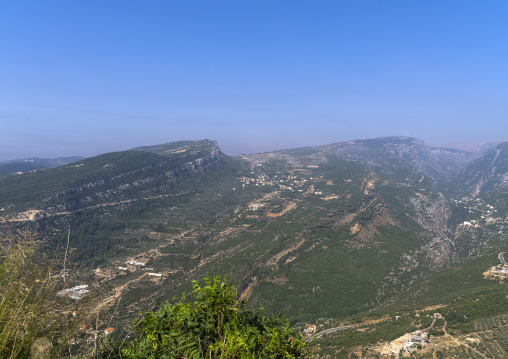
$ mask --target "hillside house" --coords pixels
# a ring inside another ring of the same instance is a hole
[[[135,266],[145,266],[146,264],[146,263],[134,261],[128,261],[125,263]]]
[[[314,334],[316,332],[317,328],[317,327],[318,326],[314,325],[309,324],[307,327],[307,329],[305,330],[307,334]]]

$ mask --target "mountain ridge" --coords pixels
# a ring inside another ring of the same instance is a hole
[[[485,228],[464,227],[463,222],[477,218],[482,227],[487,225],[486,218],[474,217],[469,205],[440,189],[453,182],[459,188],[463,182],[449,179],[475,162],[471,153],[426,146],[422,140],[406,137],[385,137],[248,155],[228,156],[223,154],[215,141],[181,141],[104,154],[56,168],[0,179],[0,206],[3,225],[15,227],[37,226],[43,235],[70,227],[71,264],[67,271],[85,281],[120,289],[126,311],[132,315],[140,308],[150,307],[157,298],[167,298],[187,288],[188,281],[209,272],[229,275],[237,283],[243,298],[248,298],[254,307],[261,303],[271,314],[284,309],[293,320],[312,320],[328,315],[341,318],[375,309],[398,298],[426,278],[456,265],[463,258],[489,254],[501,241],[503,234],[492,235],[490,228],[498,228],[497,221]],[[506,215],[500,201],[486,198],[484,217]],[[143,269],[127,263],[142,263],[161,275],[160,279],[147,279]],[[496,159],[497,163],[507,155],[503,149]]]

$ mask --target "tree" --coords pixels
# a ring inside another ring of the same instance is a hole
[[[201,287],[197,281],[193,281],[193,289],[190,300],[183,294],[180,300],[173,299],[173,303],[167,302],[155,311],[147,311],[135,325],[133,340],[121,348],[122,358],[228,358],[305,358],[305,341],[289,327],[289,322],[281,315],[268,317],[261,313],[245,309],[246,300],[237,300],[238,293],[227,277],[223,280],[218,276],[213,277],[207,276],[204,280],[205,285]]]

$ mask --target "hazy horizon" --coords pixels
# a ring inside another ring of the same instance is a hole
[[[287,0],[278,2],[260,1],[250,3],[226,1],[220,3],[157,1],[142,5],[135,1],[74,3],[64,2],[29,2],[4,4],[0,13],[0,123],[0,161],[33,157],[89,156],[141,146],[182,140],[210,138],[216,140],[226,154],[250,153],[324,144],[362,138],[405,136],[420,138],[430,145],[445,145],[460,141],[479,142],[505,139],[508,128],[508,72],[505,65],[508,61],[508,3],[497,1],[488,3],[453,1],[400,2],[390,1],[325,1],[317,3]]]
[[[425,144],[431,147],[435,147],[450,148],[473,152],[481,151],[486,146],[493,146],[506,140],[501,140],[479,141],[475,142],[471,141],[456,141],[448,143],[428,143],[424,140],[415,136],[414,138],[423,140]],[[29,158],[52,159],[63,157],[73,157],[75,156],[87,158],[110,152],[124,151],[136,147],[158,145],[166,142],[159,143],[147,143],[139,144],[125,148],[119,148],[113,149],[103,152],[92,153],[87,155],[79,154],[68,154],[64,153],[49,155],[34,154],[22,157],[4,158],[0,158],[0,162],[29,159]],[[300,146],[284,147],[276,147],[270,148],[267,144],[265,149],[262,146],[257,150],[242,152],[232,152],[228,150],[228,147],[218,142],[221,151],[230,156],[246,154],[251,154],[293,149],[301,147],[311,147],[349,141],[373,139],[378,137],[374,137],[370,138],[353,138],[345,140],[322,143],[310,144]],[[179,139],[174,141],[197,140],[204,140],[202,139]],[[385,137],[409,137],[407,136],[382,136]],[[209,138],[209,140],[214,140],[213,138]]]

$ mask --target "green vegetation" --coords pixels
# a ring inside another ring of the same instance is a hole
[[[505,250],[508,207],[505,194],[495,191],[499,174],[489,180],[488,197],[463,199],[446,198],[436,191],[449,163],[430,154],[419,140],[408,138],[382,138],[233,158],[223,155],[212,141],[186,141],[105,154],[57,168],[0,179],[0,220],[12,229],[34,226],[48,241],[48,253],[59,247],[62,240],[48,234],[71,227],[67,270],[75,282],[92,284],[103,293],[90,302],[97,304],[106,297],[108,310],[119,309],[106,321],[100,322],[95,330],[101,332],[105,323],[114,327],[113,340],[101,344],[106,353],[136,313],[191,289],[189,276],[201,277],[208,273],[221,273],[230,277],[247,301],[239,310],[253,321],[258,319],[266,324],[277,319],[269,316],[284,310],[292,324],[327,321],[326,328],[346,322],[361,323],[368,318],[393,318],[329,335],[315,342],[321,345],[320,355],[349,355],[357,347],[388,341],[414,329],[429,326],[433,311],[416,316],[414,312],[426,306],[443,305],[435,310],[445,317],[446,325],[437,320],[430,334],[440,338],[473,334],[481,320],[508,312],[504,283],[484,279],[481,273],[497,262],[497,254]],[[194,302],[186,300],[163,306],[140,321],[132,345],[150,345],[149,333],[163,329],[149,323],[162,316],[178,316],[175,308],[186,309],[184,322],[193,319]],[[220,354],[214,340],[226,334],[219,331],[206,339],[200,353]],[[469,188],[481,177],[464,174],[456,181],[472,179]],[[472,165],[476,170],[490,165],[489,158]],[[85,353],[99,355],[98,342]],[[260,305],[266,309],[267,317],[255,314]],[[73,339],[85,346],[86,338],[84,334]],[[464,226],[462,222],[477,219],[474,226]],[[164,339],[169,348],[176,343]],[[472,350],[465,344],[464,353]]]
[[[409,332],[416,330],[417,328],[414,324],[414,318],[408,317],[404,317],[398,320],[391,319],[387,321],[374,325],[370,325],[363,327],[361,332],[355,329],[350,329],[328,335],[321,339],[313,342],[313,350],[321,357],[327,354],[333,354],[342,348],[346,358],[351,348],[358,346],[367,346],[381,342],[389,342]]]
[[[20,162],[12,162],[14,163],[0,164],[0,177],[9,175],[14,174],[20,172],[26,173],[27,172],[39,170],[44,168],[42,166],[30,163]]]
[[[30,356],[38,358],[53,356],[59,353],[66,344],[72,330],[67,318],[53,314],[54,295],[59,285],[54,277],[58,261],[54,258],[44,258],[40,253],[43,243],[37,240],[33,232],[24,231],[13,234],[3,234],[0,240],[3,246],[1,251],[2,259],[0,266],[0,358],[25,358]]]
[[[162,304],[160,308],[154,311],[147,311],[135,325],[136,331],[133,335],[133,342],[125,344],[121,351],[123,358],[270,358],[303,358],[305,344],[298,334],[291,330],[288,323],[281,315],[269,317],[257,312],[245,309],[244,302],[237,299],[238,294],[231,283],[217,276],[204,278],[204,286],[200,286],[197,281],[193,281],[192,299],[187,300],[185,294],[180,299]]]
[[[129,151],[111,153],[84,160],[79,163],[0,182],[0,201],[7,215],[30,208],[32,203],[58,213],[37,221],[42,232],[71,225],[71,273],[89,281],[94,269],[116,266],[141,253],[160,253],[149,262],[156,272],[171,273],[156,284],[140,283],[129,287],[123,298],[139,308],[152,305],[154,299],[141,303],[149,293],[157,293],[156,298],[167,298],[188,288],[183,274],[195,270],[198,276],[208,272],[228,274],[244,291],[250,284],[254,289],[248,305],[264,306],[270,314],[284,309],[292,321],[314,320],[324,316],[339,319],[371,309],[418,276],[427,274],[432,263],[424,262],[411,273],[396,270],[402,257],[426,244],[428,232],[415,219],[426,215],[425,208],[419,211],[409,205],[416,191],[427,191],[431,200],[437,198],[426,178],[422,179],[409,162],[403,162],[390,150],[382,150],[392,140],[384,139],[380,141],[360,141],[350,149],[356,162],[330,155],[325,162],[315,162],[316,149],[284,151],[284,156],[295,156],[291,159],[276,156],[256,165],[221,155],[214,160],[201,160],[211,155],[213,144],[208,141],[192,141],[139,148]],[[122,285],[135,277],[131,273],[113,274],[110,286]],[[240,183],[240,176],[258,181],[257,185]],[[374,172],[365,164],[366,160],[379,162]],[[412,144],[414,139],[403,139],[397,145]],[[249,203],[260,201],[260,207],[249,207]],[[387,280],[390,271],[397,278]],[[201,167],[195,168],[192,161],[199,162]],[[252,284],[253,276],[261,279]],[[293,159],[303,164],[294,164]]]

